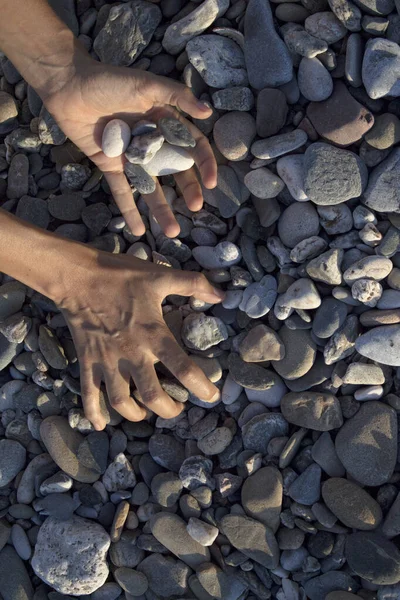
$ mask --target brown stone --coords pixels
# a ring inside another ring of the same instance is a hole
[[[285,349],[284,345],[275,331],[268,327],[262,324],[251,329],[241,343],[239,349],[241,358],[246,362],[262,362],[272,360],[281,360],[285,354]]]
[[[322,102],[311,102],[308,107],[307,111],[307,115],[319,135],[325,139],[341,147],[346,147],[361,139],[365,133],[371,129],[374,123],[374,117],[367,109],[354,99],[342,82],[336,80],[332,95],[326,100]]]
[[[400,309],[388,309],[384,310],[370,310],[360,315],[360,320],[361,324],[367,327],[371,327],[381,325],[387,325],[396,324],[400,322]]]
[[[118,542],[120,538],[127,518],[129,513],[130,505],[127,501],[122,501],[118,506],[116,511],[110,532],[111,542]]]

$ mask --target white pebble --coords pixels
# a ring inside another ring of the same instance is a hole
[[[120,156],[124,153],[128,146],[131,138],[131,130],[128,124],[124,121],[120,119],[112,119],[104,128],[102,139],[102,149],[105,155],[111,158]]]

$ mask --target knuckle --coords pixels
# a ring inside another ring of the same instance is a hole
[[[125,396],[124,396],[120,394],[113,394],[110,399],[110,403],[112,407],[116,407],[123,404],[126,400]]]
[[[141,393],[141,395],[144,403],[150,405],[157,403],[161,398],[160,392],[154,388],[150,388],[145,390]]]

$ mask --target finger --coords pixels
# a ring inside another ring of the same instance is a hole
[[[152,411],[161,417],[166,418],[173,418],[180,414],[184,408],[182,404],[173,400],[162,388],[158,380],[156,372],[152,363],[149,361],[132,370],[132,376],[137,388],[139,400]]]
[[[190,169],[184,172],[176,173],[174,177],[184,197],[186,204],[191,211],[196,212],[202,209],[203,203],[202,191],[194,169]]]
[[[213,189],[217,184],[217,166],[214,154],[208,140],[193,123],[190,122],[175,109],[171,107],[165,107],[155,112],[157,120],[163,116],[171,116],[181,121],[189,130],[196,141],[196,146],[193,148],[185,148],[192,156],[199,170],[203,184],[206,188]]]
[[[157,357],[184,386],[198,397],[206,401],[213,402],[220,398],[220,393],[218,389],[206,376],[200,367],[194,363],[178,345],[173,337],[166,331],[165,335],[161,339],[160,346],[156,353]]]
[[[185,296],[193,296],[206,302],[214,304],[220,302],[224,299],[225,295],[223,291],[213,286],[202,273],[171,269],[166,274],[162,283],[165,287],[166,295],[175,294]]]
[[[154,99],[154,104],[159,106],[168,105],[173,106],[198,119],[204,119],[210,116],[212,109],[205,103],[197,99],[187,86],[166,77],[156,76],[146,72],[143,76],[145,86],[146,94]]]
[[[180,228],[171,209],[166,200],[162,189],[157,179],[156,182],[156,190],[150,194],[146,194],[144,197],[145,201],[149,207],[153,215],[159,224],[161,228],[168,237],[175,237],[180,233]]]
[[[125,378],[118,370],[112,371],[105,369],[103,375],[107,390],[108,397],[111,405],[114,409],[126,419],[130,421],[142,421],[146,416],[146,411],[135,402],[130,396],[129,383],[129,379]]]
[[[81,361],[80,366],[81,394],[83,406],[86,418],[92,423],[95,429],[99,431],[104,429],[106,425],[106,421],[100,410],[100,391],[101,379],[100,374],[96,372],[94,364]]]
[[[134,200],[132,191],[124,173],[122,172],[106,172],[105,176],[109,185],[112,194],[116,203],[124,217],[127,224],[134,235],[140,236],[145,233],[145,227],[137,208]]]

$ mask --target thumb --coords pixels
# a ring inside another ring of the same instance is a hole
[[[143,74],[146,78],[146,82],[147,88],[145,93],[151,97],[155,105],[161,106],[166,105],[170,105],[175,107],[197,119],[204,119],[210,116],[212,111],[208,103],[198,100],[187,86],[165,77],[154,75],[145,71]]]
[[[220,303],[225,297],[225,293],[218,288],[212,286],[212,285],[203,274],[196,272],[180,271],[171,269],[170,278],[168,285],[169,289],[168,294],[175,294],[185,296],[193,296],[206,302],[212,304]]]

